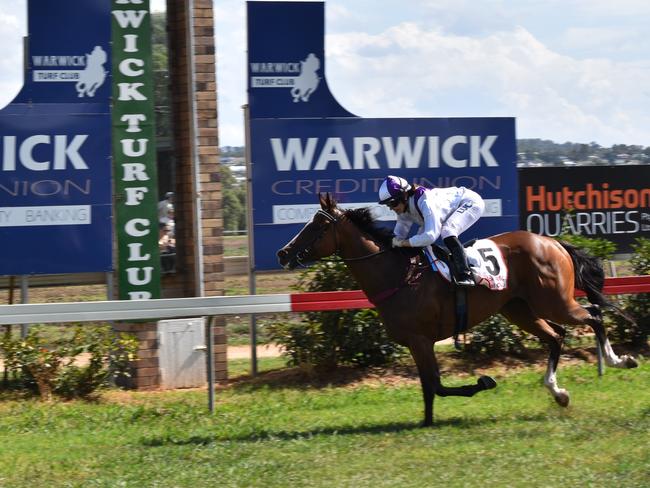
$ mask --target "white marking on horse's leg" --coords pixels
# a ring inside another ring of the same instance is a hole
[[[553,365],[553,361],[549,359],[546,373],[544,377],[544,384],[558,404],[562,406],[567,406],[569,402],[569,395],[566,389],[560,388],[557,383],[556,374],[555,369]]]
[[[620,368],[624,368],[628,367],[626,364],[626,356],[621,357],[617,356],[612,347],[610,343],[609,339],[605,339],[605,344],[603,348],[603,352],[606,362],[608,366]]]
[[[560,390],[557,385],[556,373],[551,360],[549,360],[544,378],[544,383],[545,387],[549,390],[554,397],[558,392]]]

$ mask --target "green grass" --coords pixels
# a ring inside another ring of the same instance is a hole
[[[230,379],[236,378],[242,376],[249,375],[251,370],[251,359],[228,359],[228,375]],[[282,357],[265,357],[257,359],[257,363],[258,373],[284,368],[286,365],[286,359]]]
[[[241,236],[223,236],[224,256],[228,257],[237,256],[248,256],[248,238],[245,234]]]
[[[566,410],[556,406],[541,386],[540,372],[529,370],[500,379],[498,388],[470,398],[444,398],[435,400],[435,428],[418,428],[422,410],[419,386],[411,381],[392,386],[378,382],[361,386],[334,386],[318,389],[304,386],[284,387],[250,383],[217,391],[216,415],[206,413],[206,391],[179,391],[164,393],[114,393],[97,403],[59,403],[45,405],[35,401],[6,399],[0,403],[0,486],[5,487],[281,487],[481,487],[602,486],[647,487],[650,476],[650,452],[648,445],[650,426],[650,363],[635,370],[609,370],[599,379],[594,365],[561,368],[559,381],[572,392],[572,405]]]
[[[249,345],[251,341],[250,334],[250,316],[228,316],[226,319],[226,331],[228,339],[228,344],[234,346]],[[292,319],[288,314],[271,314],[261,315],[257,315],[256,328],[256,337],[258,345],[266,344],[270,342],[270,337],[267,325],[279,322],[286,322]]]

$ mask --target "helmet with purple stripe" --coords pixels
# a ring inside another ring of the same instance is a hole
[[[411,185],[404,179],[400,177],[388,175],[382,183],[379,190],[379,204],[383,204],[392,207],[397,203],[405,200],[406,194],[411,188]]]

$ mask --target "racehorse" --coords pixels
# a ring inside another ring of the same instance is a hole
[[[452,336],[456,323],[455,287],[428,266],[417,280],[413,280],[412,263],[413,250],[391,248],[392,233],[376,225],[368,208],[341,210],[331,195],[319,195],[321,208],[297,235],[277,253],[280,264],[289,269],[338,253],[370,301],[374,303],[391,339],[408,348],[417,366],[424,402],[424,426],[433,425],[433,396],[472,396],[481,391],[496,387],[496,382],[488,376],[480,377],[474,385],[447,387],[442,384],[433,346],[435,342]],[[522,329],[538,337],[550,350],[544,384],[559,405],[566,407],[570,400],[568,391],[559,387],[556,376],[565,330],[562,325],[588,325],[593,329],[608,365],[621,368],[632,368],[638,365],[632,356],[617,356],[612,349],[603,325],[601,307],[612,307],[621,314],[603,295],[604,271],[597,259],[566,243],[524,231],[514,231],[491,237],[498,247],[509,270],[506,290],[494,291],[482,286],[470,287],[467,292],[467,329],[498,313]],[[576,288],[584,291],[590,304],[583,307],[573,297]]]

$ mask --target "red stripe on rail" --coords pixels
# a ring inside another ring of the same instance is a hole
[[[642,276],[632,276],[626,277],[606,278],[603,293],[608,295],[625,294],[650,293],[650,275],[646,275]],[[585,296],[584,292],[577,290],[576,292],[576,296]]]
[[[311,311],[336,310],[366,308],[372,308],[373,306],[367,299],[366,295],[360,290],[354,290],[352,291],[311,292],[291,295],[291,305],[292,311],[300,312]]]
[[[298,312],[321,311],[367,308],[374,308],[373,304],[369,302],[365,294],[360,290],[346,291],[310,292],[290,295],[292,311]],[[604,294],[623,294],[650,293],[650,275],[638,276],[611,278],[605,279]],[[577,290],[575,296],[585,296],[584,292]]]

